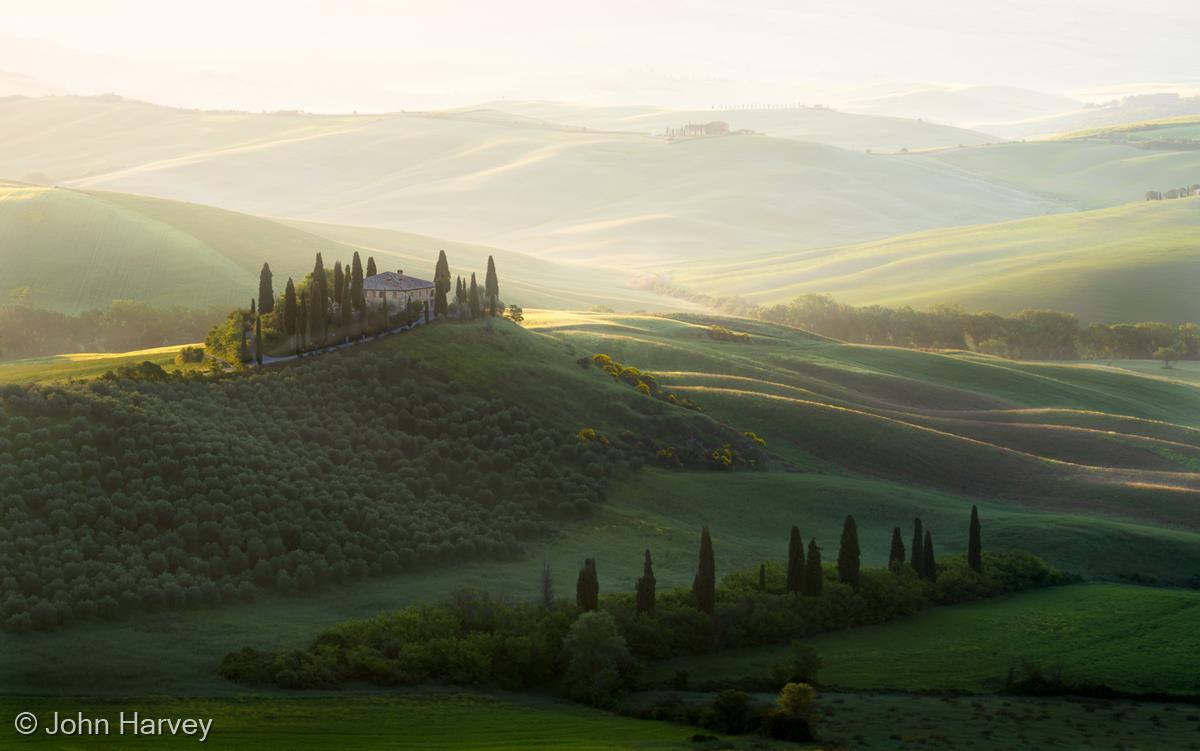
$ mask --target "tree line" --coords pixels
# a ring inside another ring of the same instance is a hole
[[[1200,359],[1200,325],[1191,322],[1178,325],[1154,322],[1081,325],[1074,314],[1048,310],[1028,310],[1007,316],[991,313],[971,313],[957,306],[936,306],[921,312],[910,307],[856,306],[836,302],[830,295],[804,294],[785,304],[759,306],[738,298],[720,298],[691,294],[668,285],[657,285],[661,291],[701,303],[725,312],[803,329],[846,342],[928,349],[962,349],[1015,359],[1034,360],[1117,359],[1159,359],[1169,366],[1170,361]]]

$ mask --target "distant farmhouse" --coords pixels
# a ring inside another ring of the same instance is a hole
[[[690,123],[678,128],[668,128],[664,134],[669,139],[705,137],[729,135],[731,131],[728,123],[724,121],[712,121],[705,123]]]
[[[363,281],[364,296],[368,303],[381,304],[386,300],[390,310],[407,310],[413,301],[423,308],[434,305],[435,286],[433,282],[405,275],[402,270],[395,272],[384,272],[367,277]]]

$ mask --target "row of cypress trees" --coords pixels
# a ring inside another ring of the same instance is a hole
[[[810,540],[806,551],[799,528],[793,525],[790,530],[786,574],[786,589],[788,593],[816,596],[822,594],[824,577],[820,548],[814,538]],[[709,526],[702,527],[697,572],[693,581],[692,591],[700,610],[710,614],[715,611],[716,593],[715,560]],[[861,578],[861,554],[856,519],[848,514],[844,521],[837,561],[838,582],[858,588]],[[920,577],[936,581],[936,564],[931,531],[924,529],[920,518],[915,518],[912,553],[910,564]],[[597,610],[599,606],[599,584],[595,560],[588,557],[579,574],[576,587],[577,606],[584,612]],[[651,552],[647,549],[644,555],[643,575],[637,580],[635,590],[635,606],[638,613],[654,611],[656,581],[653,571]],[[969,528],[968,566],[977,573],[982,572],[981,529],[977,507],[972,506]],[[906,553],[899,526],[894,527],[888,567],[897,572],[905,563]],[[767,589],[766,564],[760,564],[758,585],[761,592]]]

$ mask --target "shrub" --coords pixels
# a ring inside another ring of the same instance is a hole
[[[619,694],[631,687],[635,664],[632,656],[614,618],[607,613],[594,611],[582,614],[571,627],[563,643],[568,662],[563,678],[568,694],[578,701],[601,707],[610,707]]]
[[[195,346],[184,346],[179,351],[174,359],[175,364],[181,366],[189,364],[200,363],[204,361],[204,348]]]
[[[766,734],[775,739],[793,742],[807,742],[815,739],[814,731],[817,717],[815,702],[816,692],[810,685],[803,683],[787,683],[780,692],[775,708],[767,712],[763,719],[763,727]]]
[[[732,689],[726,689],[718,694],[714,699],[711,707],[712,719],[710,727],[717,732],[733,734],[742,734],[751,729],[752,721],[752,715],[749,696],[743,691]]]

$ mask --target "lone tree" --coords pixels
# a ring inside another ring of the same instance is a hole
[[[498,280],[493,257],[489,256],[487,266],[485,281],[485,296],[488,302],[489,308],[489,315],[493,317],[497,316],[497,307],[499,296]]]
[[[291,277],[289,277],[286,285],[284,297],[283,322],[285,334],[290,336],[294,336],[296,332],[297,316],[297,297],[294,283]]]
[[[435,294],[434,314],[438,317],[444,316],[448,311],[448,295],[450,290],[451,276],[447,257],[444,250],[440,250],[434,274]]]
[[[931,582],[936,580],[936,562],[934,554],[932,534],[927,530],[924,537],[923,551],[922,558],[923,576]]]
[[[706,613],[710,614],[714,613],[716,592],[715,564],[712,543],[709,528],[706,524],[702,529],[699,556],[698,570],[693,583],[693,590],[699,609]]]
[[[577,604],[580,610],[584,612],[594,611],[598,609],[599,583],[594,559],[587,558],[577,580],[576,592]]]
[[[971,512],[969,528],[968,559],[968,563],[971,569],[977,573],[981,572],[982,567],[981,548],[981,527],[977,507],[973,504]]]
[[[258,312],[261,314],[267,314],[273,312],[275,295],[273,289],[273,276],[268,263],[264,262],[260,274],[258,297]]]
[[[792,526],[790,532],[788,551],[786,586],[789,593],[802,593],[804,586],[805,554],[803,541],[798,527]]]
[[[543,606],[548,607],[552,605],[554,600],[554,589],[552,569],[549,562],[544,562],[541,573],[540,584],[540,590]]]
[[[924,568],[921,560],[924,549],[924,539],[923,526],[919,517],[914,519],[914,529],[911,548],[910,561],[912,567],[918,575],[924,576]]]
[[[476,275],[472,273],[469,286],[468,299],[470,311],[470,316],[472,320],[480,318],[481,310],[479,290],[476,279]]]
[[[656,580],[653,573],[651,553],[648,548],[644,555],[644,567],[643,576],[637,580],[635,601],[637,613],[649,613],[655,609],[656,589]]]
[[[857,588],[860,581],[860,548],[858,538],[856,521],[852,515],[848,515],[844,522],[838,557],[838,580]]]
[[[1179,353],[1176,349],[1167,347],[1160,347],[1155,352],[1153,356],[1155,360],[1161,360],[1163,369],[1172,369],[1171,363],[1179,359]]]
[[[262,336],[261,315],[255,317],[255,336],[254,343],[256,364],[260,366],[263,364],[263,354],[262,350],[263,346]]]
[[[894,572],[899,570],[905,561],[906,553],[901,533],[900,527],[895,527],[892,534],[890,554],[889,555],[889,569]]]
[[[803,593],[810,596],[819,596],[823,590],[823,573],[820,549],[817,545],[814,538],[810,540],[805,568],[804,588]]]
[[[358,252],[355,251],[352,258],[350,276],[350,294],[351,298],[350,302],[354,310],[361,312],[364,306],[365,300],[363,290],[363,285],[364,275],[361,260]],[[369,261],[367,275],[369,276],[374,275],[374,265],[373,258]]]

